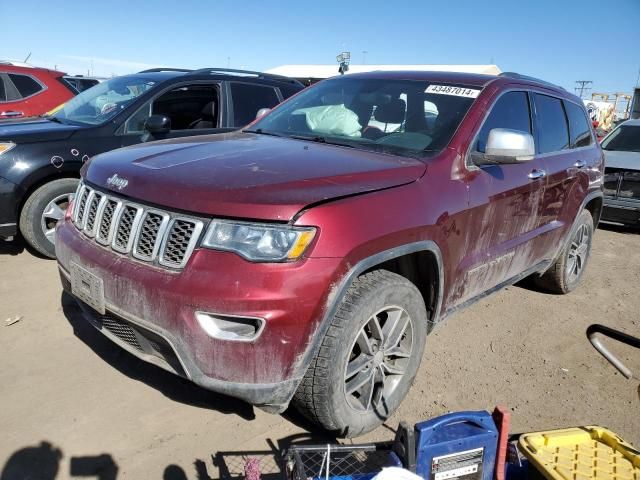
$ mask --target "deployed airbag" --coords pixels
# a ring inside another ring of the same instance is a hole
[[[312,132],[334,135],[353,137],[360,137],[362,127],[359,123],[357,114],[351,110],[347,109],[343,104],[338,105],[333,105],[310,107],[296,110],[293,114],[304,114],[307,126]]]

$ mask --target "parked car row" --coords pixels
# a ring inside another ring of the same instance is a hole
[[[194,71],[174,69],[155,69],[107,80],[84,91],[70,100],[53,114],[41,118],[12,123],[0,124],[0,237],[12,237],[20,232],[27,242],[41,254],[54,258],[54,228],[62,216],[76,188],[80,169],[88,159],[100,153],[142,142],[231,131],[250,123],[261,108],[271,108],[304,87],[294,79],[254,72],[217,69],[205,69]]]
[[[49,119],[7,127],[2,177],[7,179],[0,189],[10,201],[9,223],[21,209],[20,227],[27,239],[52,256],[53,220],[57,221],[54,246],[63,288],[76,299],[87,320],[111,340],[138,357],[214,391],[239,398],[272,412],[281,412],[291,404],[319,426],[343,436],[355,436],[379,426],[400,406],[418,370],[428,336],[439,322],[498,289],[529,276],[541,288],[564,295],[577,287],[588,263],[593,235],[603,209],[604,158],[581,100],[558,86],[517,74],[487,75],[428,72],[375,72],[342,76],[317,83],[277,106],[280,101],[302,89],[298,82],[266,75],[204,70],[193,72],[150,71],[107,81],[80,94]],[[69,209],[71,181],[86,154],[79,185]],[[44,185],[29,175],[35,171],[47,172]],[[262,108],[276,107],[247,126]]]

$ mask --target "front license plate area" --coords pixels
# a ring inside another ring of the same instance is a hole
[[[103,280],[75,263],[71,263],[70,273],[72,294],[101,314],[105,314],[105,305]]]

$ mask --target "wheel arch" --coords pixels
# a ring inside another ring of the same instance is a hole
[[[294,370],[294,376],[297,385],[304,375],[313,358],[319,349],[323,338],[329,327],[332,318],[354,280],[366,273],[377,269],[386,268],[413,281],[401,272],[411,274],[411,267],[405,266],[411,261],[429,259],[433,268],[429,268],[424,271],[430,273],[437,272],[437,277],[434,281],[435,298],[425,302],[429,311],[429,304],[433,304],[432,311],[429,317],[429,331],[439,319],[443,301],[444,275],[443,263],[441,250],[435,242],[430,240],[424,240],[398,246],[375,254],[360,260],[348,270],[340,282],[331,292],[327,300],[323,315],[313,335],[305,352],[300,358]],[[427,291],[423,291],[418,285],[424,299]],[[392,268],[396,268],[395,272]]]
[[[16,216],[19,218],[25,203],[30,196],[39,188],[44,185],[55,180],[69,178],[80,179],[80,174],[78,169],[69,169],[59,170],[52,167],[43,167],[32,173],[23,183],[24,192],[20,200],[16,206]]]
[[[586,202],[583,206],[583,208],[588,210],[591,214],[593,219],[594,228],[597,228],[602,214],[603,208],[604,199],[603,195],[597,195],[601,192],[596,192],[596,194],[591,196],[587,197]]]

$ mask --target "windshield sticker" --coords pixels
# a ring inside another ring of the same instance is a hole
[[[425,93],[429,93],[447,95],[457,96],[471,98],[476,98],[479,94],[481,90],[461,87],[457,87],[444,85],[429,85],[425,91]]]

